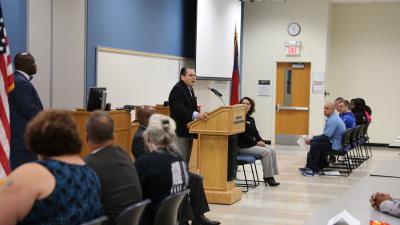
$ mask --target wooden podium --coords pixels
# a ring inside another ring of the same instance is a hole
[[[193,148],[198,148],[198,153],[195,164],[199,172],[204,178],[203,182],[208,202],[210,203],[227,204],[232,204],[241,199],[242,193],[241,189],[236,187],[234,181],[227,181],[228,157],[228,136],[243,132],[245,131],[245,113],[243,105],[237,105],[233,106],[226,106],[220,107],[208,114],[208,120],[195,120],[188,124],[189,132],[198,134],[198,139],[197,144],[195,141]]]
[[[129,111],[121,110],[115,110],[107,112],[114,121],[114,143],[119,146],[126,150],[129,155],[133,158],[132,155],[130,145],[131,147],[131,136],[130,131],[131,119],[131,115]],[[86,121],[92,112],[89,112],[85,110],[79,110],[75,111],[70,111],[77,124],[78,129],[80,137],[82,141],[82,150],[80,154],[81,157],[84,157],[90,154],[88,148],[86,141],[85,129],[85,125]]]

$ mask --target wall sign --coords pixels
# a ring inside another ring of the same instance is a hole
[[[286,41],[285,43],[286,51],[286,55],[289,56],[300,56],[301,53],[300,52],[302,46],[302,42],[300,41]]]
[[[261,96],[269,96],[271,95],[271,91],[270,80],[259,80],[258,83],[258,95]]]

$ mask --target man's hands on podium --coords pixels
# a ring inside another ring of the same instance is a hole
[[[199,112],[196,117],[196,119],[205,120],[209,119],[208,118],[208,115],[204,112]]]

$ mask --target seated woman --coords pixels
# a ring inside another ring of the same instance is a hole
[[[143,155],[136,160],[135,163],[143,191],[143,197],[153,200],[152,202],[147,208],[143,220],[144,224],[153,224],[156,208],[159,202],[169,195],[186,190],[188,185],[189,179],[187,167],[183,159],[178,153],[174,144],[176,139],[175,130],[176,126],[174,121],[170,117],[158,114],[154,114],[150,117],[148,125],[144,133],[144,138],[150,153]]]
[[[275,175],[278,175],[278,170],[276,158],[276,154],[274,150],[268,147],[260,136],[256,126],[254,118],[251,117],[251,114],[255,112],[255,104],[254,100],[248,97],[245,97],[240,100],[240,104],[244,104],[246,113],[246,125],[245,132],[238,134],[238,139],[239,153],[260,155],[263,158],[261,159],[263,170],[263,176],[265,185],[277,186],[281,183],[276,182],[274,178]]]
[[[40,156],[38,161],[22,165],[12,172],[0,189],[0,224],[12,225],[17,224],[25,224],[48,225],[52,224],[67,225],[77,225],[94,219],[103,215],[103,211],[100,198],[100,184],[95,172],[86,165],[79,155],[82,146],[75,122],[72,117],[67,111],[53,110],[48,110],[40,113],[28,124],[25,134],[25,138],[28,148]]]

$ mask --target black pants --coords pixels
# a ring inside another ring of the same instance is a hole
[[[182,203],[180,210],[180,214],[179,219],[182,223],[193,219],[209,211],[210,210],[208,204],[204,190],[203,182],[203,178],[199,175],[194,173],[189,172],[189,189],[191,190],[189,196],[185,197]]]
[[[330,143],[329,139],[323,139],[325,140],[312,141],[310,146],[310,150],[307,155],[307,162],[306,167],[314,171],[314,172],[318,172],[319,171],[327,165],[326,158],[325,156],[330,152],[332,148],[332,144]]]

